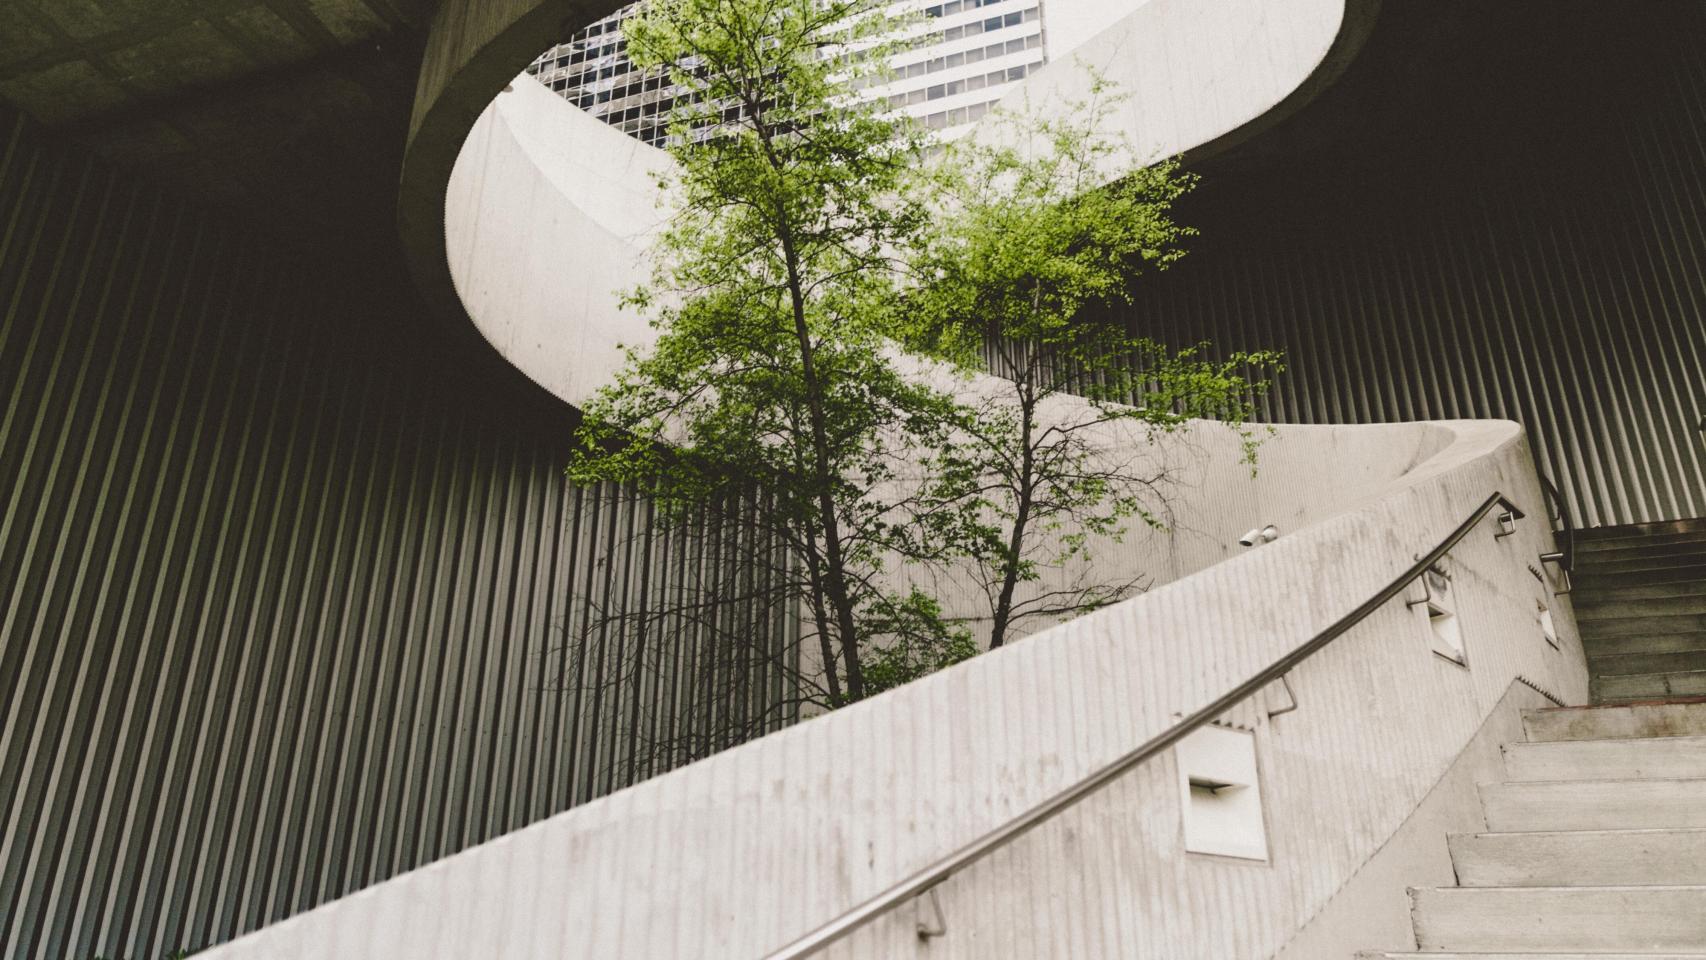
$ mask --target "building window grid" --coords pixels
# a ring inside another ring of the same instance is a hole
[[[668,119],[679,93],[664,70],[637,71],[625,57],[620,25],[634,15],[639,4],[631,4],[582,30],[576,37],[547,51],[528,66],[527,72],[560,96],[608,124],[651,145],[662,145],[668,140]],[[884,97],[890,110],[1017,82],[1047,58]],[[908,80],[1002,56],[1043,49],[1042,35],[1038,33],[898,66],[896,80]],[[912,41],[915,50],[1024,26],[1039,20],[1039,8],[1032,6],[926,33]],[[928,129],[941,131],[975,121],[986,114],[1000,96],[982,102],[919,116]],[[924,8],[926,17],[938,18],[1026,0],[953,0]]]

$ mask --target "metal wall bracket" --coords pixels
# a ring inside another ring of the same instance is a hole
[[[1554,596],[1560,596],[1569,594],[1573,588],[1569,569],[1564,566],[1564,554],[1561,552],[1541,553],[1538,559],[1543,563],[1554,563],[1559,565],[1559,575],[1562,581],[1563,589],[1554,591]]]
[[[1422,598],[1405,601],[1406,608],[1413,608],[1417,606],[1431,603],[1435,601],[1433,577],[1437,577],[1442,581],[1441,586],[1442,591],[1448,590],[1451,575],[1445,564],[1445,558],[1430,566],[1416,582],[1420,582],[1424,588]]]
[[[1290,702],[1288,706],[1270,712],[1266,715],[1270,721],[1277,717],[1297,710],[1299,705],[1294,692],[1289,682],[1289,673],[1280,676],[1280,682],[1286,693]]]
[[[1501,530],[1495,534],[1495,539],[1500,539],[1516,534],[1516,525],[1517,515],[1511,511],[1506,511],[1498,515],[1497,519]]]
[[[938,897],[937,887],[933,886],[914,900],[915,905],[919,907],[920,916],[916,925],[917,936],[922,942],[947,934],[945,919]],[[923,910],[922,900],[928,899],[934,922],[929,922],[922,916]]]

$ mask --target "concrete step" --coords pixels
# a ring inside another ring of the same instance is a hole
[[[1479,785],[1479,792],[1489,832],[1550,832],[1580,830],[1686,829],[1706,828],[1706,779],[1643,779],[1631,780],[1511,782]]]
[[[1452,834],[1447,843],[1460,887],[1652,885],[1706,884],[1706,829],[1687,830],[1657,830]]]
[[[1573,578],[1578,588],[1590,590],[1612,589],[1624,586],[1637,586],[1656,583],[1669,583],[1691,581],[1696,582],[1706,578],[1706,564],[1663,569],[1625,572],[1600,571],[1587,567],[1579,568]]]
[[[1606,556],[1590,555],[1579,566],[1583,575],[1611,574],[1645,570],[1682,568],[1706,564],[1706,544],[1689,544],[1685,550],[1666,553],[1660,556],[1633,556],[1625,557],[1615,554]]]
[[[1645,953],[1706,950],[1706,885],[1681,886],[1520,887],[1504,888],[1423,888],[1410,890],[1417,946],[1423,951],[1474,951],[1493,952],[1556,951]]]
[[[1706,534],[1684,534],[1658,538],[1644,538],[1627,541],[1603,541],[1586,543],[1577,552],[1578,563],[1587,564],[1655,557],[1660,558],[1681,554],[1706,552]]]
[[[1651,737],[1706,736],[1706,698],[1701,701],[1620,706],[1548,708],[1523,711],[1522,720],[1527,739],[1531,742],[1547,742]]]
[[[1706,517],[1700,518],[1661,521],[1613,526],[1584,528],[1576,531],[1576,538],[1584,543],[1706,532]]]
[[[1607,657],[1654,653],[1680,653],[1698,650],[1706,650],[1706,632],[1675,634],[1635,635],[1624,637],[1595,637],[1583,642],[1587,657]]]
[[[1614,552],[1653,546],[1669,546],[1694,542],[1706,542],[1706,530],[1684,530],[1670,534],[1649,534],[1630,537],[1583,537],[1579,529],[1576,533],[1576,553],[1581,554],[1599,554],[1603,552]]]
[[[1583,636],[1600,637],[1645,635],[1669,635],[1706,632],[1706,614],[1688,614],[1664,616],[1634,616],[1611,619],[1585,620],[1578,622]]]
[[[1639,583],[1607,588],[1594,584],[1591,580],[1585,585],[1578,581],[1570,595],[1573,601],[1578,605],[1620,600],[1656,599],[1691,596],[1706,596],[1706,581],[1691,579],[1673,582]]]
[[[1407,953],[1370,951],[1362,951],[1357,954],[1357,960],[1416,960],[1423,957],[1427,960],[1706,960],[1706,953],[1666,953],[1662,954],[1642,953],[1559,953],[1555,952],[1514,954],[1508,953],[1470,953],[1450,952]]]
[[[1573,780],[1706,779],[1706,737],[1672,737],[1635,740],[1612,739],[1608,740],[1538,743],[1510,743],[1503,747],[1506,776],[1512,782]]]
[[[1686,673],[1706,670],[1706,648],[1670,652],[1631,653],[1611,656],[1601,655],[1598,649],[1589,652],[1589,670],[1591,675],[1602,677],[1627,676],[1658,673]]]
[[[1592,676],[1590,682],[1592,697],[1595,703],[1620,703],[1663,700],[1679,697],[1688,698],[1706,696],[1706,672],[1693,672],[1620,675],[1600,677]]]
[[[1586,598],[1577,598],[1574,606],[1578,621],[1595,621],[1624,618],[1687,615],[1706,615],[1706,592],[1691,595],[1657,598],[1630,598],[1620,597],[1604,601],[1593,601]]]

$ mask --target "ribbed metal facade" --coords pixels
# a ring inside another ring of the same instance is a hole
[[[8,114],[0,133],[0,826],[0,957],[154,957],[178,948],[199,949],[600,795],[678,760],[648,745],[683,738],[684,753],[713,750],[730,716],[781,701],[777,676],[707,683],[706,671],[728,668],[694,644],[642,651],[643,636],[587,629],[590,613],[641,610],[685,576],[719,576],[729,538],[655,530],[644,501],[621,489],[571,489],[560,475],[571,428],[562,411],[474,383],[363,330],[427,330],[419,321],[387,327],[359,295],[244,233],[43,137]]]
[[[1265,415],[1278,422],[1357,423],[1460,417],[1512,418],[1527,426],[1539,465],[1560,485],[1580,526],[1706,516],[1706,58],[1706,15],[1698,4],[1564,4],[1489,11],[1387,3],[1374,39],[1338,87],[1314,107],[1316,126],[1268,152],[1205,168],[1203,184],[1182,213],[1203,232],[1176,270],[1139,281],[1131,328],[1175,345],[1211,339],[1219,349],[1283,349],[1290,369],[1277,380]],[[1448,48],[1437,65],[1429,41]]]

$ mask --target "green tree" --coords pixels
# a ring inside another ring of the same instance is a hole
[[[664,522],[688,522],[719,503],[742,502],[761,489],[758,545],[743,561],[762,565],[763,593],[742,600],[802,606],[817,662],[799,668],[797,679],[813,701],[830,708],[873,693],[866,665],[877,664],[879,689],[966,652],[964,630],[947,623],[936,600],[912,587],[894,569],[927,548],[919,529],[955,527],[922,510],[951,515],[957,504],[922,501],[913,478],[945,445],[957,411],[953,398],[897,370],[892,347],[902,314],[901,266],[928,222],[913,183],[923,145],[917,128],[848,97],[847,91],[886,67],[898,25],[884,0],[655,0],[624,28],[630,58],[641,68],[669,67],[675,83],[694,94],[676,101],[668,150],[677,162],[664,183],[673,218],[654,247],[654,278],[627,301],[648,315],[658,335],[653,347],[631,351],[620,376],[589,404],[570,472],[576,480],[632,482],[653,498]]]
[[[991,647],[1000,647],[1027,618],[1068,618],[1121,599],[1142,585],[1138,580],[1097,574],[1095,544],[1121,538],[1132,521],[1163,527],[1167,477],[1162,460],[1139,451],[1196,418],[1216,418],[1241,435],[1253,466],[1257,436],[1245,426],[1281,357],[1265,351],[1209,359],[1202,344],[1179,351],[1128,333],[1107,308],[1130,301],[1132,286],[1147,272],[1165,269],[1185,254],[1183,243],[1195,231],[1172,220],[1173,203],[1197,184],[1174,160],[1146,164],[1110,117],[1123,98],[1105,79],[1091,71],[1088,98],[1055,111],[996,111],[982,136],[952,144],[933,174],[940,195],[935,235],[919,259],[909,342],[914,348],[994,375],[977,394],[931,493],[944,502],[978,501],[972,529],[961,531],[989,607]],[[1043,584],[1045,572],[1071,564],[1080,574]]]

